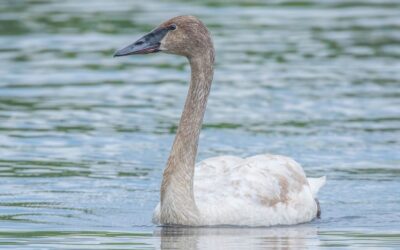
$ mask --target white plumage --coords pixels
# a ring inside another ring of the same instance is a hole
[[[325,184],[325,177],[307,179],[301,166],[292,159],[284,156],[263,154],[250,157],[245,159],[233,156],[221,156],[207,159],[200,162],[196,165],[194,177],[194,195],[196,204],[200,214],[200,225],[232,225],[255,226],[287,225],[307,222],[316,217],[318,208],[315,199],[319,188]],[[158,204],[153,214],[153,223],[160,224],[160,204]]]

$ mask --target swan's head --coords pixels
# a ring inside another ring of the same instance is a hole
[[[178,16],[166,21],[149,33],[143,36],[135,42],[128,46],[115,52],[114,56],[123,56],[137,54],[144,54],[153,53],[161,51],[167,53],[181,55],[190,58],[194,56],[203,54],[208,50],[213,50],[211,38],[207,29],[203,23],[197,18],[193,16]]]

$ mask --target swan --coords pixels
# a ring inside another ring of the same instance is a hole
[[[258,226],[291,225],[310,221],[320,214],[319,204],[316,198],[317,192],[325,183],[325,177],[315,178],[307,178],[301,166],[291,158],[285,156],[265,154],[244,158],[233,156],[220,156],[203,160],[196,165],[195,161],[197,153],[199,137],[213,76],[214,49],[210,33],[204,24],[197,18],[193,16],[177,16],[163,23],[149,33],[145,35],[132,44],[115,52],[114,57],[136,54],[144,54],[162,52],[183,56],[188,59],[191,70],[191,77],[189,89],[177,131],[163,175],[160,193],[160,201],[153,212],[153,223],[161,225],[204,226],[226,225],[247,226]]]

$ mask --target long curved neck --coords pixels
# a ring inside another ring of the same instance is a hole
[[[162,224],[175,224],[192,225],[197,223],[199,216],[193,193],[193,178],[199,138],[208,97],[210,90],[213,74],[214,51],[211,45],[209,51],[198,56],[189,58],[191,69],[191,80],[189,89],[177,132],[167,164],[164,171],[161,189],[161,214],[160,218]]]

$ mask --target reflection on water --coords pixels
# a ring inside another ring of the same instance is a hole
[[[394,0],[265,1],[261,0],[149,1],[5,0],[0,2],[0,248],[45,248],[146,249],[179,247],[224,249],[223,245],[242,249],[270,247],[296,249],[302,247],[394,247],[399,244],[400,220],[400,71],[399,2]],[[186,94],[189,69],[184,58],[163,54],[112,59],[113,52],[166,19],[179,14],[193,14],[199,16],[210,28],[217,50],[215,77],[201,138],[198,160],[222,154],[246,156],[268,152],[291,156],[301,163],[309,176],[327,175],[329,181],[320,194],[323,218],[305,225],[281,228],[158,228],[151,224],[151,213],[158,200],[160,180]]]
[[[317,229],[313,226],[302,226],[288,227],[262,228],[182,228],[168,227],[155,230],[155,236],[161,237],[160,249],[185,249],[189,250],[204,249],[263,249],[267,248],[278,249],[296,249],[307,248],[312,246],[316,246],[320,244],[317,234]]]
[[[186,249],[190,250],[197,249],[304,249],[328,247],[340,248],[355,247],[369,247],[373,248],[386,247],[395,247],[400,245],[400,233],[384,232],[379,233],[356,231],[323,231],[312,225],[296,225],[298,226],[286,227],[264,228],[177,228],[173,227],[161,228],[157,228],[154,233],[154,236],[162,238],[158,249]]]

